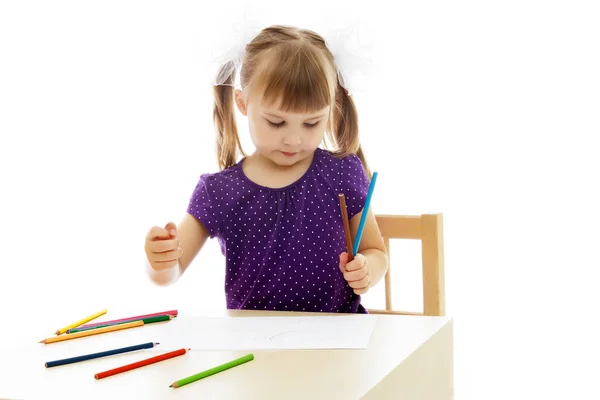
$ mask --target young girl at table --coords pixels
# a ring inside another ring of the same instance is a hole
[[[220,171],[201,175],[191,196],[185,217],[178,226],[171,222],[150,228],[145,243],[149,275],[159,285],[173,284],[183,274],[209,238],[217,238],[226,263],[225,288],[227,308],[296,311],[367,313],[359,297],[380,281],[387,269],[386,250],[373,214],[369,210],[358,252],[352,261],[348,262],[343,221],[340,213],[339,194],[344,193],[353,239],[356,234],[370,182],[370,174],[359,142],[357,112],[338,72],[333,55],[322,37],[311,31],[285,26],[272,26],[263,30],[246,46],[240,61],[230,60],[223,64],[215,81],[214,94],[214,117],[217,133],[217,154]],[[247,157],[241,148],[234,115],[234,103],[248,120],[249,131],[256,150]],[[336,148],[331,151],[320,148],[326,132]],[[234,84],[239,71],[240,88]],[[244,157],[237,162],[238,149]]]

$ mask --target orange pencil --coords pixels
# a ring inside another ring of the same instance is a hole
[[[348,262],[351,262],[353,259],[353,248],[350,229],[347,210],[344,194],[339,194],[339,198],[341,214],[343,222],[346,240],[346,244],[348,256]]]
[[[182,348],[182,349],[177,350],[157,356],[152,357],[116,368],[95,374],[95,379],[100,379],[124,372],[145,366],[158,362],[186,354],[189,349]]]
[[[67,340],[79,338],[109,332],[131,328],[145,325],[143,321],[139,320],[140,321],[136,321],[124,324],[115,325],[102,328],[88,330],[75,333],[47,338],[39,342],[46,344]]]

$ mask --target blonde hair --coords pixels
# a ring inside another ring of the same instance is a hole
[[[358,114],[354,102],[339,81],[333,56],[327,47],[324,39],[313,31],[282,25],[274,25],[264,29],[245,47],[245,55],[240,73],[241,86],[248,89],[249,98],[259,94],[261,100],[270,105],[278,103],[281,112],[311,112],[333,105],[326,133],[335,148],[333,152],[336,157],[343,157],[355,153],[361,160],[369,178],[371,174],[359,142]],[[235,165],[239,153],[245,156],[239,139],[234,110],[234,89],[231,85],[235,72],[231,65],[224,64],[220,71],[225,71],[229,67],[233,71],[224,84],[214,87],[214,104],[213,115],[217,136],[217,158],[220,170]]]

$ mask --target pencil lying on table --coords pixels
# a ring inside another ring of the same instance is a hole
[[[80,320],[63,328],[56,331],[55,333],[56,335],[60,335],[64,333],[70,329],[72,329],[82,325],[106,313],[108,309],[105,309],[98,312]]]
[[[199,380],[226,370],[240,365],[255,359],[253,354],[249,354],[239,358],[215,367],[193,375],[187,377],[174,382],[169,387],[177,388]]]
[[[87,324],[78,327],[78,329],[85,329],[95,327],[99,325],[110,325],[119,323],[130,322],[138,320],[166,315],[172,315],[177,318],[178,314],[178,310],[170,310],[161,312],[142,315],[113,320]],[[70,333],[70,329],[67,333]]]
[[[143,321],[136,321],[132,322],[123,324],[110,326],[102,328],[88,330],[71,334],[58,336],[47,338],[39,342],[46,344],[58,342],[83,337],[110,332],[136,327],[144,325]]]
[[[101,352],[89,354],[68,358],[46,362],[45,365],[48,368],[74,363],[85,361],[97,358],[105,357],[144,349],[152,348],[160,344],[156,342],[149,342],[147,343],[130,346]]]
[[[94,375],[96,379],[101,379],[117,374],[128,371],[162,361],[179,356],[186,354],[189,349],[182,348],[182,349],[177,350],[157,356],[146,359],[109,370],[102,372],[98,373]]]
[[[115,323],[101,324],[86,328],[81,327],[69,330],[67,334],[71,335],[69,334],[97,329],[110,326],[122,325],[128,322],[119,322]],[[139,321],[143,321],[144,325],[164,321],[169,321],[175,317],[172,315],[163,315],[161,316],[151,317],[138,320]],[[130,322],[135,322],[134,320]]]

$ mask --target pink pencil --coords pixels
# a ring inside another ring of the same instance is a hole
[[[88,328],[94,327],[99,325],[114,324],[124,322],[129,322],[141,319],[147,318],[154,317],[167,314],[168,315],[172,315],[176,317],[178,314],[178,310],[171,310],[169,311],[165,311],[156,313],[137,316],[131,317],[115,320],[106,321],[83,325],[78,327],[77,329]],[[68,330],[67,333],[71,333]]]

